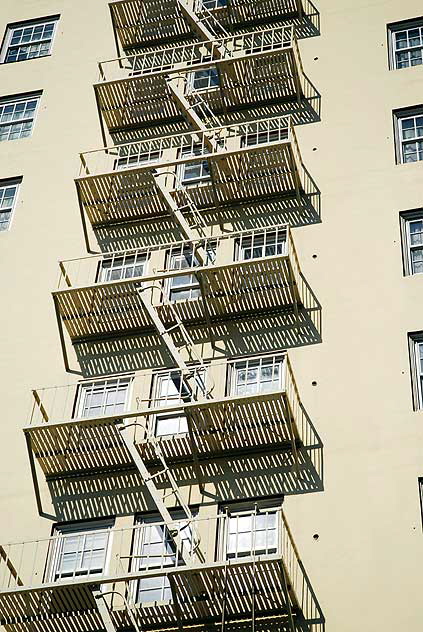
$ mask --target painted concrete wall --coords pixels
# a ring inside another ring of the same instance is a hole
[[[322,95],[322,122],[296,128],[303,159],[322,192],[321,223],[296,228],[293,232],[303,271],[323,307],[322,343],[293,348],[290,353],[302,400],[324,444],[324,492],[289,495],[283,504],[301,555],[327,619],[327,630],[397,630],[400,626],[418,629],[423,614],[418,560],[423,548],[417,479],[422,473],[421,413],[412,411],[407,332],[422,329],[420,276],[403,277],[398,212],[421,206],[421,164],[395,166],[392,109],[421,104],[421,67],[397,71],[388,71],[386,23],[421,16],[418,0],[366,2],[320,0],[321,36],[300,41],[305,72]],[[32,137],[0,144],[0,178],[24,176],[11,230],[0,234],[0,279],[3,308],[0,312],[2,337],[0,358],[3,389],[3,420],[0,441],[0,514],[8,517],[0,525],[0,541],[49,536],[53,520],[38,517],[22,430],[30,405],[30,388],[74,381],[79,375],[65,375],[50,291],[56,286],[57,260],[84,255],[82,231],[73,177],[78,173],[78,152],[101,146],[101,135],[92,86],[97,77],[97,61],[115,56],[114,43],[107,3],[99,0],[74,3],[67,0],[23,0],[18,6],[11,0],[2,0],[0,30],[10,22],[61,13],[51,57],[1,66],[0,96],[44,90]],[[123,522],[146,504],[136,476],[128,472],[112,483],[99,478],[93,491],[89,481],[64,481],[43,489],[46,510],[65,520],[117,513]],[[112,357],[115,370],[132,359],[131,369],[140,369],[142,342],[130,340],[77,350],[85,375],[105,373]],[[269,340],[275,349],[285,347],[280,325],[269,323],[271,334],[255,344],[264,352]],[[232,468],[220,495],[233,490]],[[221,336],[236,346],[233,330]],[[260,328],[250,340],[259,339]],[[48,502],[52,490],[56,501]]]

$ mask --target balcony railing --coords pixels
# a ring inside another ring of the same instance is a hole
[[[160,42],[169,44],[195,37],[188,23],[184,18],[177,0],[158,0],[147,4],[139,0],[118,0],[110,3],[113,24],[118,38],[123,49],[128,50],[160,44]],[[258,0],[253,3],[248,0],[231,0],[229,9],[229,3],[224,0],[194,0],[187,5],[196,12],[200,19],[207,17],[210,10],[216,18],[225,28],[229,26],[242,27],[249,26],[254,27],[261,24],[270,24],[288,19],[293,19],[300,24],[302,20],[315,21],[316,10],[309,0]]]
[[[317,446],[319,440],[304,411],[288,357],[282,353],[276,357],[245,360],[245,370],[269,376],[269,381],[260,387],[251,383],[243,388],[233,386],[226,392],[224,378],[230,374],[235,381],[235,370],[242,362],[211,363],[206,371],[193,369],[193,378],[189,383],[178,368],[164,372],[119,376],[76,383],[66,386],[33,390],[33,403],[29,423],[24,430],[30,437],[32,451],[46,476],[56,476],[69,472],[112,469],[133,464],[120,432],[126,423],[130,424],[133,441],[145,463],[153,465],[157,460],[153,444],[159,442],[163,455],[170,464],[197,458],[201,460],[239,454],[252,455],[258,450],[291,450],[295,452],[303,447]],[[127,385],[127,400],[124,405],[109,405],[97,411],[83,409],[82,401],[91,393],[98,393],[107,388],[111,402],[121,388]],[[159,384],[172,384],[173,390],[158,396]],[[179,428],[173,424],[172,420],[179,420]]]
[[[322,620],[322,614],[297,551],[283,512],[279,508],[243,512],[242,519],[249,522],[251,528],[248,546],[229,538],[229,523],[235,533],[242,529],[235,514],[222,514],[213,518],[195,518],[188,524],[155,522],[126,528],[96,529],[89,532],[75,530],[71,533],[61,532],[49,538],[8,544],[0,546],[0,624],[18,630],[26,630],[28,623],[46,625],[49,630],[70,630],[69,623],[87,632],[103,629],[104,624],[97,610],[93,592],[100,587],[115,629],[130,627],[129,615],[150,629],[178,623],[185,624],[250,618],[253,609],[255,616],[278,615],[290,619],[293,627],[296,617],[309,626]],[[148,601],[154,593],[146,591],[147,584],[165,587],[158,601]],[[152,529],[163,540],[152,546]],[[82,549],[80,555],[69,555],[77,545]],[[173,542],[170,535],[175,532],[182,536]]]
[[[244,123],[213,128],[205,132],[192,132],[110,147],[81,154],[80,174],[76,181],[80,202],[93,226],[112,222],[133,221],[145,217],[159,217],[168,213],[162,189],[167,190],[181,206],[186,206],[186,197],[188,193],[192,204],[199,208],[214,207],[216,202],[224,204],[290,195],[300,196],[303,189],[303,170],[300,153],[293,126],[289,117],[277,117]],[[202,172],[202,178],[189,180],[185,164]]]
[[[53,293],[59,315],[72,341],[105,335],[113,335],[123,331],[148,330],[155,326],[145,302],[153,305],[162,324],[169,327],[180,321],[186,324],[200,323],[210,325],[219,320],[249,315],[265,310],[298,309],[303,303],[303,288],[298,259],[288,225],[281,225],[245,231],[195,241],[183,241],[154,248],[150,247],[61,262],[60,267],[59,289]],[[199,264],[200,251],[204,259]]]
[[[107,126],[111,131],[144,124],[158,125],[161,121],[181,118],[184,113],[173,96],[172,90],[176,90],[190,105],[197,100],[199,94],[213,112],[218,113],[228,110],[232,112],[240,108],[296,99],[300,101],[303,94],[303,73],[293,25],[231,36],[213,41],[179,46],[116,59],[100,63],[100,83],[96,85],[97,100]],[[215,74],[208,88],[196,86],[196,77],[199,71],[207,71]],[[263,57],[268,57],[272,72],[263,72]],[[169,88],[169,80],[173,81],[173,88]]]

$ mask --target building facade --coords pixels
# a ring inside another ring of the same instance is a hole
[[[3,0],[0,15],[3,38],[0,54],[0,255],[2,294],[2,367],[4,418],[1,432],[0,627],[9,632],[114,632],[179,629],[304,631],[417,628],[423,617],[417,560],[423,548],[421,510],[423,375],[422,275],[423,269],[423,207],[420,184],[423,155],[423,107],[420,96],[423,67],[423,16],[416,0],[371,2],[291,0],[126,0],[79,2],[64,0]]]

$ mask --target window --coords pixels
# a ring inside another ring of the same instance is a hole
[[[231,363],[230,388],[231,394],[237,396],[242,396],[275,391],[282,388],[283,380],[283,368],[284,356],[265,356],[236,361]]]
[[[191,401],[193,395],[192,390],[192,386],[194,386],[196,396],[206,393],[206,376],[203,370],[198,370],[189,384],[183,379],[180,371],[171,371],[164,374],[159,374],[156,376],[154,393],[154,406],[170,406]],[[186,416],[181,414],[171,413],[156,415],[154,422],[154,436],[168,436],[187,433],[188,431]]]
[[[120,414],[126,410],[129,399],[129,392],[131,381],[129,376],[124,378],[114,378],[107,380],[89,383],[84,383],[80,385],[77,397],[77,403],[75,413],[75,417],[82,418],[105,416],[111,416],[115,414]]]
[[[227,6],[227,0],[202,0],[202,6],[208,10],[212,10],[225,7]]]
[[[415,162],[423,160],[423,107],[404,110],[394,113],[394,118],[396,125],[397,149],[397,163],[406,163]]]
[[[218,72],[216,68],[209,68],[207,69],[202,69],[192,72],[190,78],[192,90],[198,91],[211,89],[219,86],[219,77]]]
[[[260,132],[258,128],[250,132],[248,132],[241,137],[241,147],[253,146],[265,143],[277,142],[288,139],[288,127],[283,127],[279,129],[270,129]]]
[[[182,185],[200,183],[210,179],[210,169],[208,160],[203,160],[195,162],[182,164],[179,169],[179,175]],[[208,150],[200,145],[195,145],[192,147],[187,147],[182,149],[181,158],[192,156],[200,156],[209,153]]]
[[[409,340],[410,362],[413,399],[413,404],[414,410],[423,410],[423,332],[417,332],[409,335]]]
[[[178,533],[182,542],[180,551],[181,555],[176,555],[175,544],[167,527],[161,522],[159,515],[141,517],[137,520],[142,527],[135,531],[134,554],[130,572],[136,572],[144,570],[163,568],[171,566],[180,566],[184,564],[182,557],[184,553],[190,554],[193,547],[193,535],[190,527],[182,512],[175,512],[171,517],[176,521],[172,526]],[[134,599],[136,603],[149,603],[157,601],[171,601],[172,597],[170,583],[165,574],[160,576],[140,578],[136,583]]]
[[[422,50],[423,52],[423,17],[422,19],[398,23],[388,26],[390,58],[390,69],[400,69],[412,66],[421,65],[423,61]]]
[[[5,231],[9,229],[11,224],[14,209],[16,204],[19,187],[22,180],[22,177],[10,180],[0,180],[0,231]]]
[[[201,294],[200,284],[194,274],[187,274],[169,278],[168,284],[168,297],[170,301],[174,301],[192,299],[198,298]],[[181,253],[176,254],[170,253],[168,256],[171,270],[180,270],[192,268],[198,266],[198,261],[194,255],[191,248],[187,248]]]
[[[159,150],[154,150],[147,152],[140,152],[141,147],[138,143],[133,145],[124,145],[119,148],[119,157],[116,162],[115,167],[116,170],[122,170],[135,168],[144,164],[159,162],[162,154]]]
[[[9,63],[31,59],[45,56],[50,54],[57,23],[59,16],[38,20],[33,20],[10,25],[8,26],[4,40],[0,56],[1,63]]]
[[[411,275],[423,273],[423,210],[404,212],[400,214],[402,239],[404,271],[405,275]]]
[[[40,97],[40,93],[24,96],[17,96],[0,99],[0,141],[12,140],[30,136],[32,129]]]
[[[282,255],[286,253],[286,229],[278,229],[275,231],[258,232],[251,235],[243,236],[236,242],[236,248],[235,259],[239,261],[244,261],[259,258],[278,255]]]
[[[102,575],[106,570],[108,553],[110,549],[112,521],[101,521],[93,523],[57,526],[54,535],[59,536],[53,543],[49,568],[49,575],[50,581],[55,581],[92,575]]]
[[[142,276],[145,272],[147,259],[145,254],[136,253],[132,255],[113,256],[113,257],[104,259],[101,263],[100,270],[98,276],[98,282],[105,282],[132,278]]]
[[[246,557],[254,555],[271,555],[277,553],[278,549],[279,515],[277,508],[256,507],[255,509],[242,509],[230,510],[222,524],[223,528],[223,533],[221,533],[221,546],[220,544],[221,556],[224,559],[230,559]]]

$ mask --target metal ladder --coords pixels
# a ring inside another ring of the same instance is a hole
[[[230,35],[220,22],[216,19],[215,15],[206,7],[202,4],[201,11],[201,17],[196,11],[196,14],[200,22],[204,24],[205,26],[212,34],[216,39],[224,37],[229,37]]]

